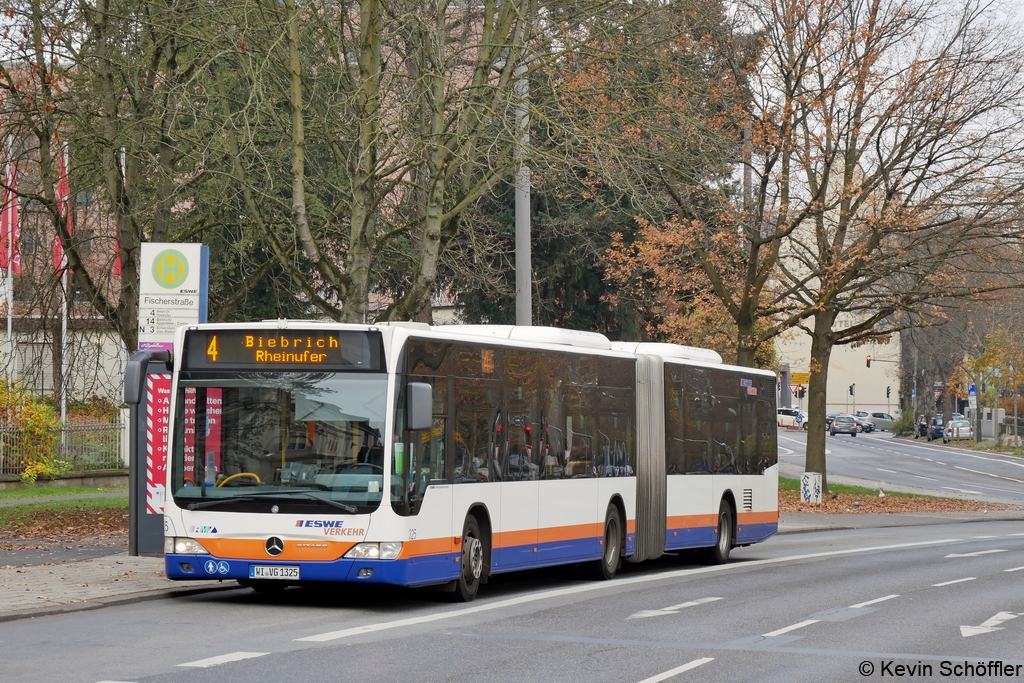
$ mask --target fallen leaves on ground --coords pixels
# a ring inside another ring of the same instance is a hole
[[[880,498],[875,495],[867,495],[840,493],[834,500],[830,494],[824,496],[821,505],[800,502],[798,491],[779,491],[779,509],[783,512],[810,512],[828,514],[857,513],[889,513],[893,514],[939,512],[979,512],[985,510],[1018,510],[1016,506],[990,504],[976,501],[947,498],[911,497],[888,495]]]
[[[0,548],[11,550],[33,549],[25,546],[15,547],[10,542],[43,538],[56,542],[57,538],[77,537],[97,537],[117,535],[125,536],[128,531],[128,512],[122,508],[71,508],[62,510],[33,510],[8,516],[4,521],[0,531]],[[4,545],[12,545],[9,549]]]

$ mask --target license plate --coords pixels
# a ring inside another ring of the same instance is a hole
[[[254,579],[272,579],[295,580],[299,579],[299,566],[279,566],[249,565],[249,578]]]

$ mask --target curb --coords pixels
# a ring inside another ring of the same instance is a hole
[[[160,589],[95,600],[91,600],[87,602],[69,604],[63,607],[57,607],[38,610],[4,614],[0,613],[0,623],[40,617],[101,609],[106,607],[132,604],[157,600],[190,596],[213,592],[223,592],[231,590],[241,590],[243,586],[235,585],[216,585],[197,588],[182,588]]]

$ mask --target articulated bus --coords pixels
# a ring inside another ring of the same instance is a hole
[[[711,563],[727,562],[732,547],[764,541],[778,530],[776,376],[768,371],[724,365],[716,352],[670,344],[610,342],[604,335],[551,328],[473,325],[435,327],[413,323],[355,325],[281,320],[254,324],[204,324],[179,329],[169,367],[173,367],[165,510],[165,567],[169,579],[234,579],[261,592],[314,582],[384,583],[405,586],[439,586],[465,602],[494,574],[561,564],[582,564],[597,579],[613,578],[623,561],[638,562],[675,550],[701,548]]]

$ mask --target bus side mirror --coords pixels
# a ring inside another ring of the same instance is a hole
[[[432,387],[429,383],[411,382],[406,385],[406,429],[412,431],[430,429],[432,425]]]
[[[170,372],[171,360],[171,351],[164,351],[138,351],[134,352],[126,365],[123,396],[125,404],[134,405],[140,405],[144,394],[149,362],[165,362]]]

